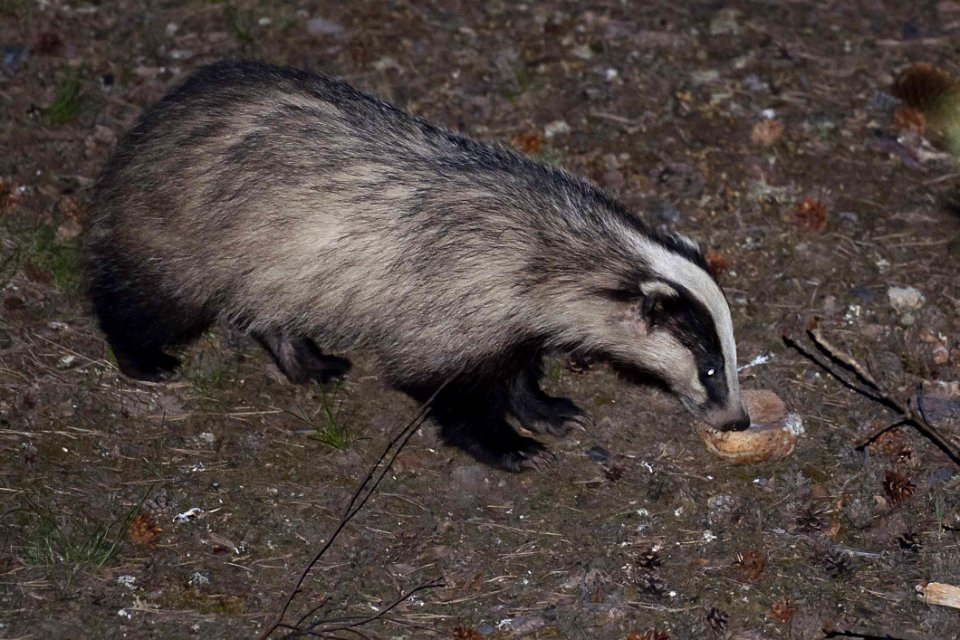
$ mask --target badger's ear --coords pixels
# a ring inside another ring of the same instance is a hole
[[[676,289],[667,282],[659,280],[650,280],[640,284],[638,293],[625,300],[627,305],[622,317],[624,323],[634,332],[644,334],[659,324],[670,302],[676,299],[679,295]]]

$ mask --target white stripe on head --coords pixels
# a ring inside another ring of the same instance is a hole
[[[624,229],[624,233],[647,263],[655,276],[678,283],[690,291],[692,295],[704,305],[712,317],[721,342],[728,393],[728,400],[739,398],[739,384],[737,372],[736,346],[731,315],[726,299],[716,282],[704,269],[683,256],[649,239]],[[687,238],[677,235],[685,242],[696,248],[695,244]]]
[[[640,283],[640,289],[644,296],[658,295],[668,297],[678,297],[678,291],[666,282],[658,280],[653,280],[646,282]]]

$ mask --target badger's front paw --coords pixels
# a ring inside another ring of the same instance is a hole
[[[591,418],[573,402],[566,398],[544,398],[537,399],[536,403],[528,402],[523,408],[516,412],[515,416],[522,426],[530,431],[537,433],[547,433],[559,437],[566,436],[573,429],[587,430],[592,426],[593,422]]]
[[[555,455],[543,445],[534,439],[518,434],[508,423],[501,419],[495,419],[482,423],[450,422],[445,423],[441,422],[441,437],[447,444],[458,447],[479,461],[498,468],[512,472],[519,472],[530,469],[543,470],[555,461]]]

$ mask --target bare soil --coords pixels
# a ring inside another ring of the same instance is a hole
[[[558,357],[549,364],[548,386],[590,409],[596,428],[547,442],[559,459],[550,470],[517,475],[491,470],[440,444],[428,423],[411,439],[380,488],[322,559],[291,608],[293,622],[319,604],[319,617],[372,617],[406,591],[437,578],[446,585],[419,592],[358,632],[372,638],[960,638],[958,611],[921,603],[914,588],[925,581],[960,584],[960,468],[907,426],[859,451],[856,444],[897,417],[824,376],[780,341],[783,330],[798,336],[810,316],[901,399],[922,394],[929,419],[960,443],[960,229],[957,162],[927,129],[910,129],[890,86],[902,66],[924,60],[957,77],[960,7],[956,2],[592,2],[301,2],[293,3],[4,0],[0,7],[0,638],[255,638],[276,614],[303,567],[337,526],[345,504],[392,434],[418,410],[412,401],[387,389],[364,354],[351,354],[356,368],[341,386],[291,387],[252,342],[221,327],[186,352],[182,377],[168,384],[139,384],[120,376],[89,313],[76,254],[76,238],[98,169],[139,112],[199,65],[228,56],[247,56],[337,74],[431,120],[487,140],[501,140],[598,181],[656,226],[676,227],[709,247],[732,305],[742,365],[766,353],[772,359],[742,371],[743,387],[775,390],[807,427],[793,456],[781,461],[734,467],[709,455],[676,400],[656,390],[629,386],[599,364],[583,370]]]

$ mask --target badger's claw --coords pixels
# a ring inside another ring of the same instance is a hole
[[[511,472],[521,472],[526,470],[543,471],[555,464],[557,459],[554,453],[540,443],[530,438],[520,437],[521,445],[516,449],[502,454],[494,463]]]

